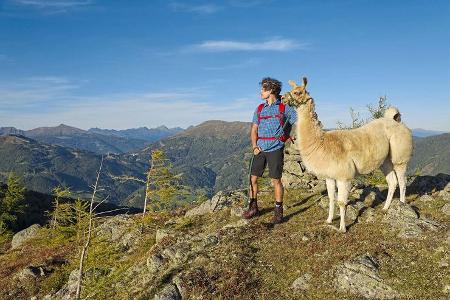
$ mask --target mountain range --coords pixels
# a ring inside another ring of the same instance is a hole
[[[69,186],[75,194],[84,197],[89,195],[101,157],[100,145],[107,145],[98,143],[94,152],[87,148],[87,144],[94,144],[93,140],[102,141],[114,141],[115,147],[122,153],[116,154],[110,152],[105,157],[101,181],[106,190],[98,195],[108,197],[108,201],[120,205],[142,206],[144,183],[132,179],[145,180],[145,175],[149,167],[149,161],[151,150],[162,148],[173,165],[175,173],[181,175],[183,184],[195,190],[202,190],[209,196],[220,190],[229,190],[245,187],[247,180],[248,163],[251,157],[249,150],[249,135],[250,123],[240,122],[208,121],[196,126],[192,126],[185,130],[174,129],[177,133],[154,142],[149,142],[138,149],[123,153],[124,147],[120,151],[118,140],[127,142],[130,148],[140,146],[133,145],[131,136],[144,135],[150,131],[144,128],[122,131],[93,129],[86,131],[64,125],[51,128],[40,128],[28,131],[21,131],[14,128],[2,128],[1,132],[6,135],[0,137],[0,181],[4,181],[11,170],[21,176],[28,189],[48,194],[55,186]],[[409,174],[420,172],[423,175],[433,175],[439,173],[450,173],[449,153],[450,149],[450,134],[446,134],[414,139],[414,154],[409,166]],[[169,129],[160,127],[161,131],[174,133]]]
[[[115,153],[115,154],[133,151],[143,148],[151,143],[170,136],[184,130],[178,127],[170,129],[164,126],[150,129],[143,127],[134,129],[120,130],[108,130],[96,128],[92,128],[86,131],[81,129],[62,124],[55,127],[41,127],[26,131],[10,127],[0,127],[0,135],[14,134],[28,137],[43,143],[63,146],[78,149],[90,151],[99,154]]]

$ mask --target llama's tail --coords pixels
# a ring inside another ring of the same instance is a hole
[[[390,107],[386,109],[384,113],[384,117],[387,118],[392,119],[396,121],[399,121],[400,117],[400,111],[395,107]]]

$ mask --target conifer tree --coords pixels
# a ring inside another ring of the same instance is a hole
[[[147,206],[149,205],[148,200],[151,200],[150,206],[154,209],[160,209],[167,208],[175,202],[181,195],[182,187],[178,176],[175,176],[172,172],[172,165],[170,161],[166,156],[163,150],[157,149],[159,150],[153,150],[151,154],[151,166],[147,174],[146,191],[144,205],[144,216]]]
[[[25,188],[20,181],[19,177],[12,173],[10,173],[7,182],[7,188],[4,194],[0,196],[0,231],[11,230],[17,230],[17,219],[19,215],[23,213],[26,206],[24,203],[25,197]]]

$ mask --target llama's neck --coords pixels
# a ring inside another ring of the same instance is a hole
[[[306,157],[302,157],[305,159],[321,146],[322,141],[324,133],[322,129],[322,125],[318,119],[315,110],[314,102],[311,97],[310,100],[305,104],[297,108],[298,120],[297,129],[297,133],[299,144],[301,154]]]

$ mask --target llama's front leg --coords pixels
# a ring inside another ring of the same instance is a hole
[[[385,204],[383,208],[383,210],[387,210],[390,206],[395,190],[397,186],[397,177],[393,168],[393,166],[391,162],[387,160],[383,163],[382,168],[381,168],[386,178],[386,180],[388,184],[388,192]]]
[[[333,179],[327,178],[326,181],[327,191],[329,199],[329,213],[326,222],[330,224],[332,221],[334,217],[335,203],[335,197],[336,185],[336,181]]]
[[[340,226],[339,231],[346,233],[345,217],[345,213],[346,207],[348,200],[349,188],[350,183],[349,181],[345,181],[337,180],[338,196],[338,202],[337,200],[340,210]]]
[[[406,164],[404,165],[398,165],[394,166],[394,169],[398,180],[400,192],[400,202],[405,203],[406,203],[406,197],[405,199],[406,189],[406,168],[407,168]]]

